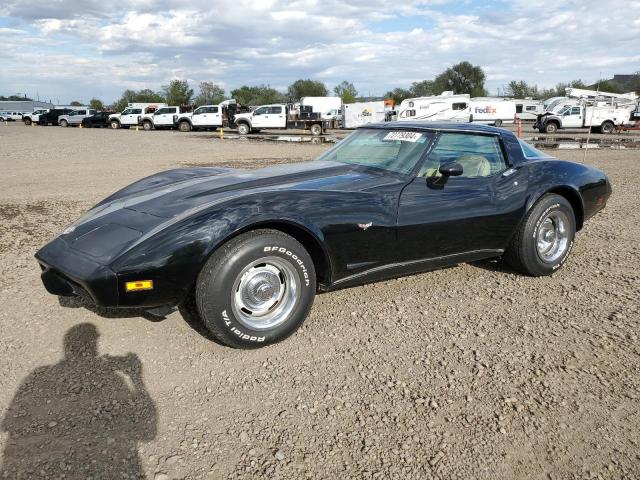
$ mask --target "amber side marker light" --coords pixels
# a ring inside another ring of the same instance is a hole
[[[149,290],[153,289],[153,280],[141,280],[139,281],[125,282],[125,288],[126,292],[140,291]]]

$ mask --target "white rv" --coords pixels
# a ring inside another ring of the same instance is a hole
[[[516,111],[516,116],[522,120],[536,120],[538,114],[540,114],[544,112],[543,102],[539,100],[525,99],[516,99],[514,100]]]
[[[402,121],[447,121],[483,123],[499,126],[505,123],[513,123],[515,114],[515,102],[501,98],[480,97],[471,99],[468,94],[455,94],[447,90],[440,95],[435,96],[412,98],[402,101],[397,111],[397,120]]]
[[[372,102],[360,102],[343,105],[343,117],[342,124],[343,128],[355,128],[370,123],[381,122],[385,121],[385,117],[386,113],[384,101],[374,101]]]
[[[397,110],[397,121],[449,121],[468,122],[471,120],[470,105],[470,96],[466,94],[457,95],[452,92],[448,91],[441,94],[442,95],[411,98],[403,100]]]

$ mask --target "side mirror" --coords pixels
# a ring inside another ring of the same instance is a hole
[[[254,116],[258,116],[262,114],[261,113],[257,111],[254,111],[253,114]]]
[[[453,162],[440,166],[439,173],[444,176],[459,176],[463,174],[463,167],[459,163]]]

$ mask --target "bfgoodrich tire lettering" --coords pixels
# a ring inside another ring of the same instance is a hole
[[[557,194],[545,194],[536,203],[526,215],[508,247],[505,258],[513,268],[531,276],[539,276],[550,275],[561,267],[566,261],[572,249],[576,228],[575,215],[573,209],[567,199]]]
[[[237,348],[256,348],[280,341],[291,335],[304,321],[312,306],[316,290],[315,270],[311,257],[301,244],[291,237],[277,230],[261,229],[238,236],[220,247],[209,259],[198,276],[195,294],[197,309],[203,323],[216,339],[229,346]]]

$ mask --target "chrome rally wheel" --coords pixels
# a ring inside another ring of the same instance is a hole
[[[539,225],[536,236],[537,238],[536,244],[537,252],[542,261],[549,263],[554,263],[563,256],[567,249],[569,244],[568,230],[569,220],[566,214],[560,210],[555,210],[547,214]]]
[[[295,306],[300,294],[300,277],[290,264],[277,257],[266,257],[253,262],[240,273],[235,282],[233,290],[232,309],[238,321],[246,327],[256,330],[262,330],[275,327],[287,320]]]

